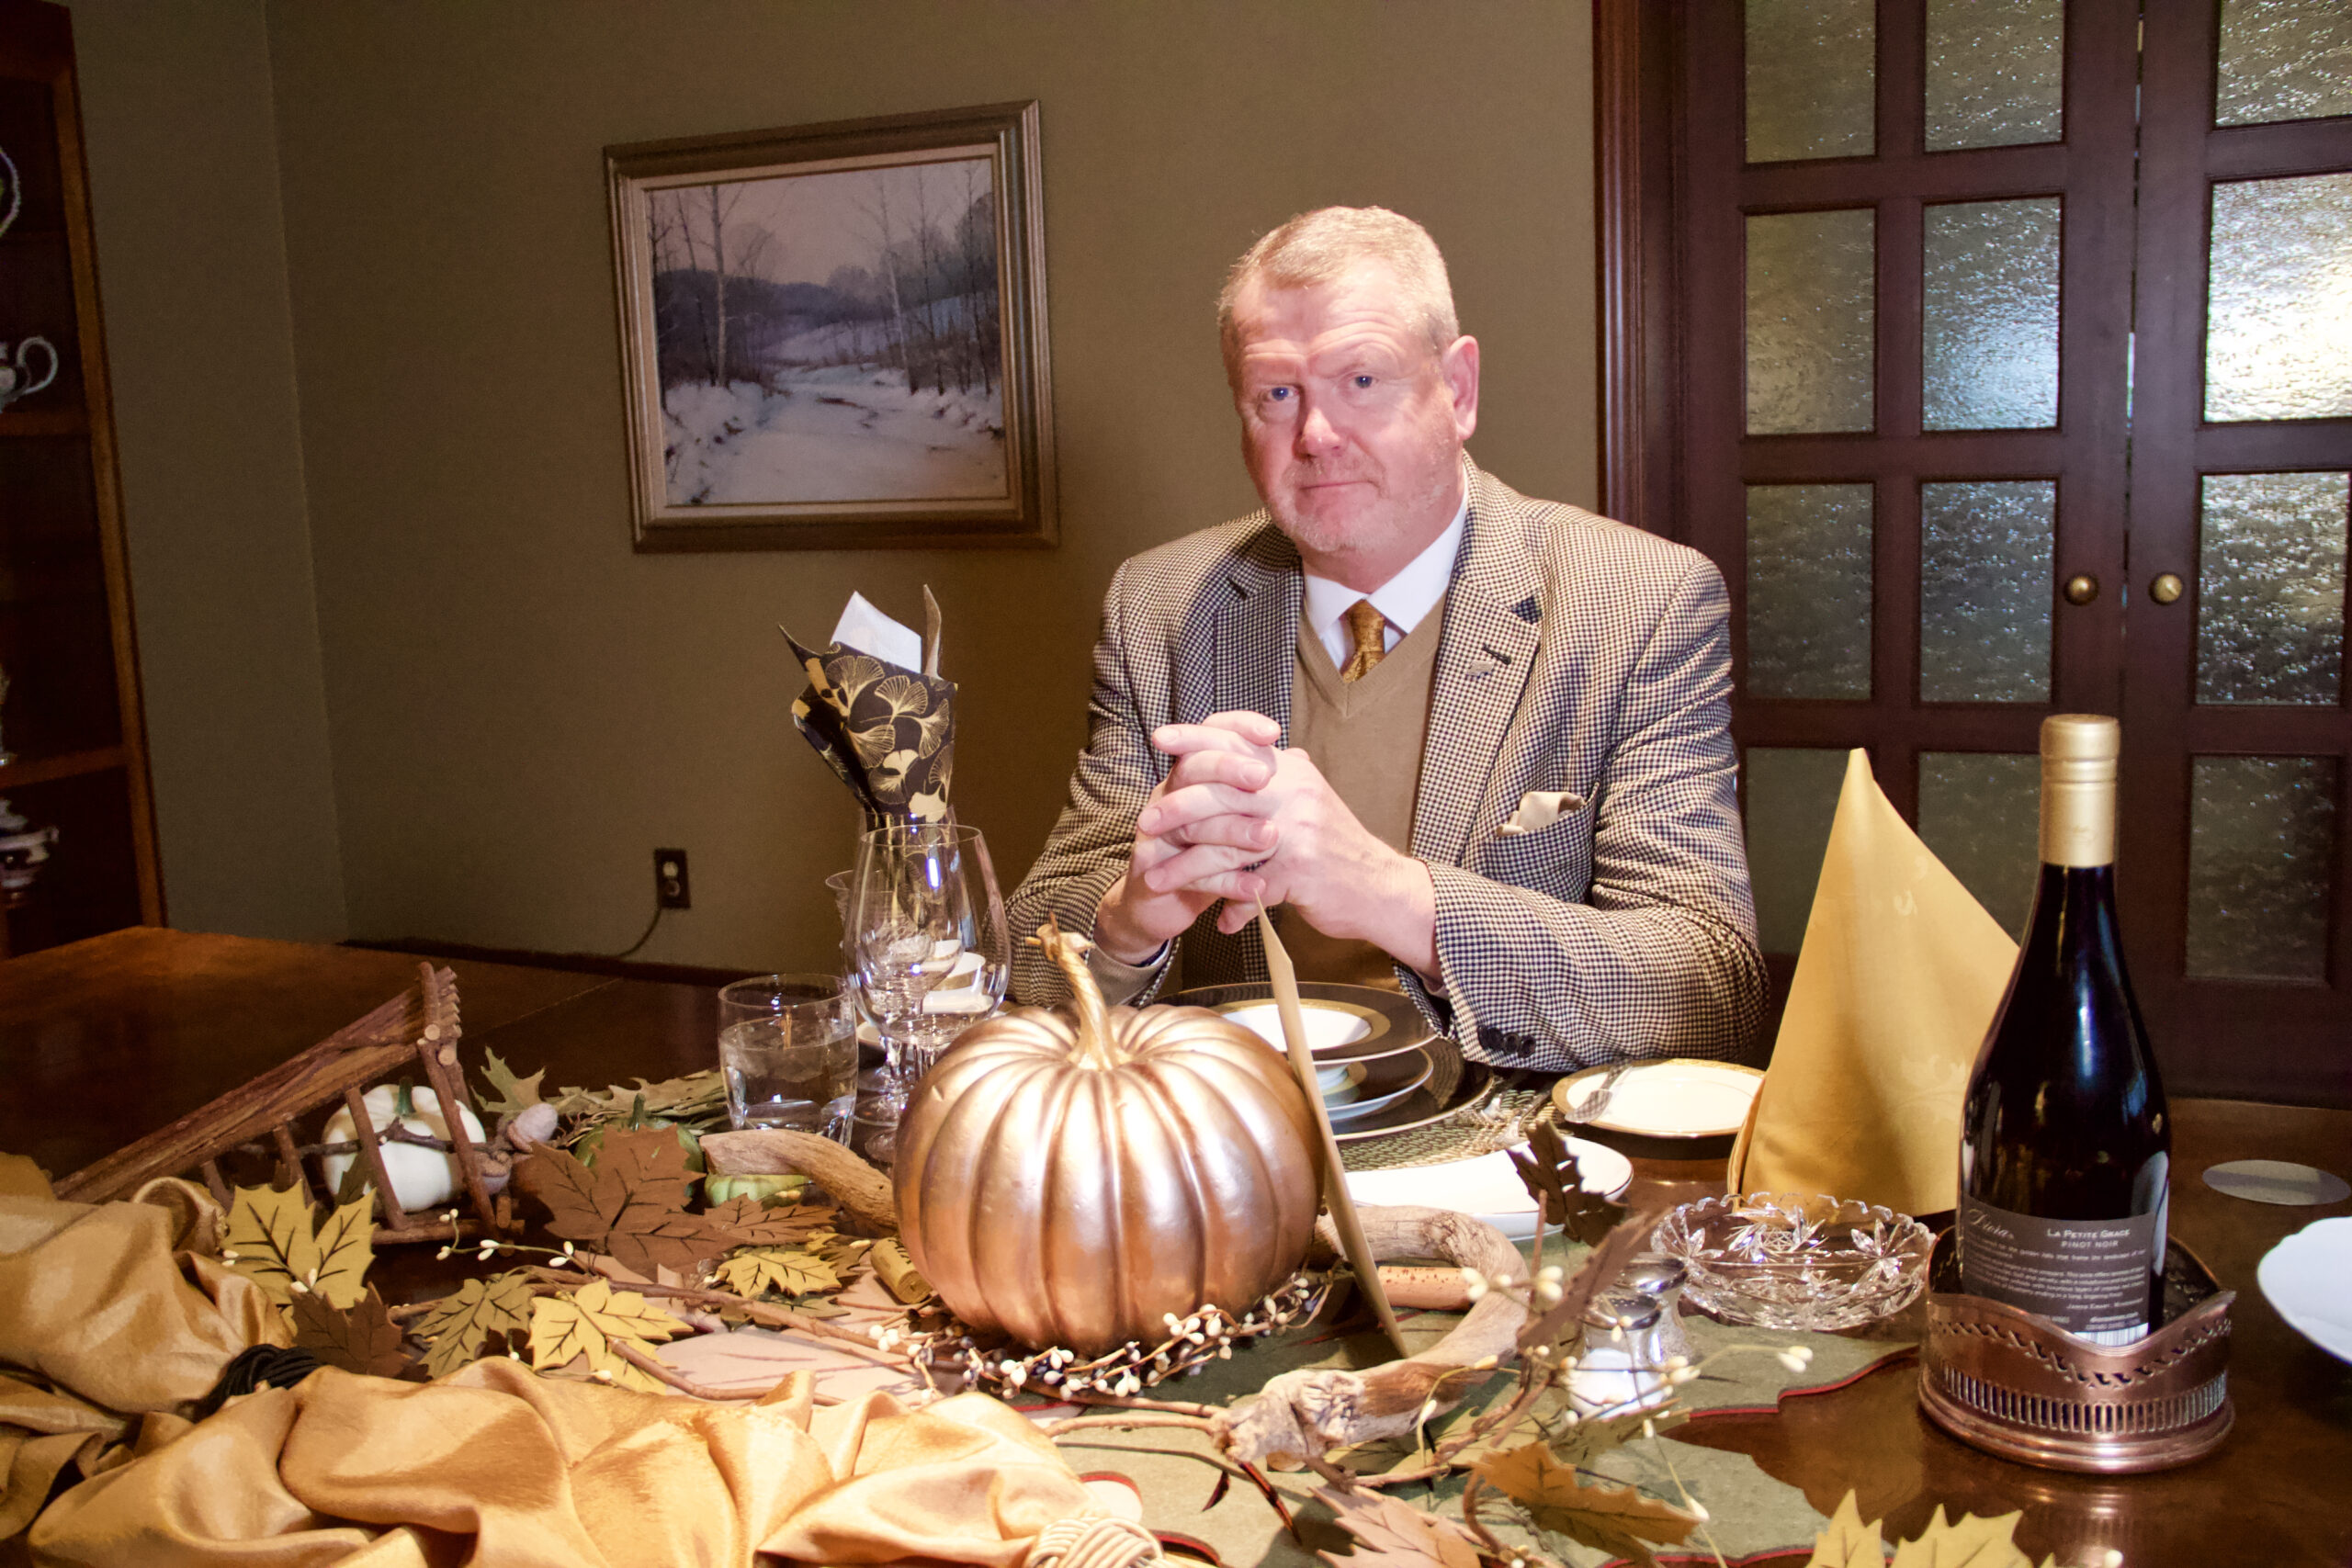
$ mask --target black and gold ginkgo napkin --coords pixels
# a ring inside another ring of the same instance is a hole
[[[784,633],[811,682],[791,708],[795,726],[849,786],[871,823],[910,820],[933,823],[946,819],[953,767],[956,684],[937,676],[938,612],[926,589],[931,625],[922,671],[909,669],[837,641],[813,650]]]

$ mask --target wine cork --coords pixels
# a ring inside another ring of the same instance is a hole
[[[2045,719],[2040,730],[2042,787],[2040,823],[2040,860],[2045,864],[2076,867],[2109,866],[2115,860],[2115,800],[2120,725],[2111,716],[2056,714]]]

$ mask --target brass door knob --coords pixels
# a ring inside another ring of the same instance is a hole
[[[2185,591],[2185,583],[2179,576],[2167,572],[2153,578],[2148,590],[2151,600],[2159,604],[2170,604],[2180,599]]]
[[[2077,573],[2065,582],[2063,590],[2065,599],[2071,604],[2078,606],[2089,604],[2098,597],[2100,586],[2096,576],[2086,573]]]

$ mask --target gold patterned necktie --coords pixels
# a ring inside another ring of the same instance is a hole
[[[1343,682],[1353,682],[1364,676],[1385,658],[1386,652],[1385,635],[1388,623],[1369,599],[1360,600],[1347,609],[1343,617],[1352,638],[1354,651],[1340,673]]]

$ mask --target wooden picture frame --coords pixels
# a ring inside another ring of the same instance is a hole
[[[605,151],[629,442],[633,540],[638,551],[1049,546],[1057,540],[1036,103],[1025,102],[607,147]]]

